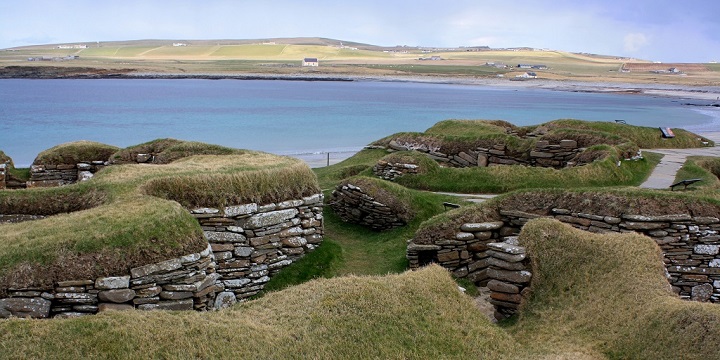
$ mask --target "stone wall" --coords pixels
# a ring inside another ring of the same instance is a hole
[[[453,239],[435,239],[432,244],[416,244],[411,241],[407,249],[407,256],[412,269],[434,262],[446,267],[457,277],[466,277],[480,286],[488,286],[491,291],[491,301],[502,315],[506,316],[514,312],[522,297],[523,290],[532,277],[524,249],[516,243],[516,236],[522,227],[531,219],[546,216],[512,210],[500,210],[501,222],[467,223],[458,228]],[[720,303],[720,219],[713,217],[694,217],[688,214],[676,214],[656,216],[633,215],[628,214],[617,217],[575,212],[565,209],[555,208],[548,216],[582,230],[599,233],[608,232],[637,232],[652,238],[662,250],[668,279],[673,289],[682,299]]]
[[[6,176],[8,165],[6,164],[0,164],[0,189],[5,189],[6,187]]]
[[[301,199],[282,202],[275,204],[258,205],[254,203],[227,207],[222,210],[211,208],[196,209],[191,212],[199,221],[209,242],[215,257],[218,281],[222,286],[215,305],[216,308],[224,307],[258,293],[275,273],[317,247],[322,241],[323,237],[322,193]]]
[[[408,174],[417,174],[418,172],[419,166],[415,164],[399,163],[394,163],[381,160],[373,167],[373,173],[377,176],[381,178],[386,180],[393,181],[398,177]]]
[[[397,215],[389,206],[378,201],[373,197],[369,195],[359,187],[351,184],[339,184],[332,193],[333,198],[330,205],[333,210],[343,221],[357,224],[368,227],[377,231],[387,230],[398,227],[405,226],[406,222]]]
[[[143,310],[163,309],[172,310],[202,310],[210,308],[217,288],[216,281],[218,276],[214,271],[214,264],[212,251],[209,246],[206,250],[178,258],[130,269],[130,275],[58,282],[53,288],[8,289],[8,298],[0,299],[0,318],[6,318],[11,316],[39,318],[58,317],[79,317],[109,310],[123,310],[136,308]]]
[[[108,162],[100,161],[93,161],[91,162],[85,162],[74,164],[46,165],[40,164],[32,164],[30,171],[30,179],[27,183],[27,188],[44,187],[50,187],[71,184],[76,182],[90,179],[93,174],[109,164]]]
[[[204,310],[224,308],[258,293],[275,273],[316,248],[322,242],[323,228],[322,206],[323,198],[322,193],[309,197],[272,204],[259,205],[254,203],[227,207],[223,209],[205,208],[192,210],[191,214],[198,219],[208,243],[208,248],[198,253],[130,269],[128,274],[110,277],[59,282],[51,288],[8,289],[8,298],[0,299],[0,319],[12,316],[40,318],[85,316],[108,310],[138,309],[143,310]]]
[[[424,153],[433,159],[448,166],[457,167],[481,167],[499,165],[525,165],[529,166],[561,168],[572,166],[577,166],[586,164],[576,159],[578,155],[586,149],[580,148],[575,140],[562,140],[557,144],[551,144],[547,141],[537,141],[534,149],[526,153],[518,154],[509,151],[505,144],[499,144],[489,148],[479,147],[473,150],[463,151],[453,154],[440,152],[440,148],[435,148],[421,144],[415,144],[401,143],[393,140],[388,145],[388,149],[399,151],[416,150]]]

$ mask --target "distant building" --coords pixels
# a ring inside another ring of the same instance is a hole
[[[173,43],[173,47],[183,47],[188,45],[185,43]]]
[[[59,49],[86,49],[87,47],[87,45],[83,45],[78,44],[74,45],[60,45],[56,47]]]
[[[527,64],[519,64],[518,63],[517,68],[526,69],[531,69],[533,65]]]
[[[540,64],[538,65],[534,65],[531,67],[532,69],[545,70],[549,68],[545,65]]]
[[[302,62],[302,66],[305,67],[317,67],[319,66],[319,62],[317,58],[304,58]]]
[[[537,78],[537,74],[534,72],[526,72],[526,73],[519,75],[514,76],[519,79],[533,79]]]

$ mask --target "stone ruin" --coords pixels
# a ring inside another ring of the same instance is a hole
[[[406,226],[406,221],[390,207],[367,193],[361,187],[349,184],[339,184],[332,193],[332,200],[329,204],[336,214],[344,221],[361,225],[377,231],[389,230],[398,227]]]
[[[440,163],[446,166],[462,168],[467,167],[481,167],[501,165],[524,165],[538,167],[562,168],[583,165],[587,164],[577,156],[587,149],[578,146],[577,141],[566,139],[556,144],[551,144],[547,141],[537,141],[534,148],[526,154],[515,154],[510,151],[505,144],[497,144],[490,148],[478,147],[472,150],[462,151],[455,153],[442,153],[439,148],[435,148],[421,144],[413,144],[391,140],[386,149],[393,151],[407,151],[412,150],[421,152]]]
[[[203,251],[156,263],[128,269],[127,273],[93,279],[80,279],[59,282],[48,288],[39,287],[6,289],[9,297],[0,299],[0,318],[17,317],[47,318],[52,317],[81,317],[109,310],[203,310],[221,309],[259,293],[274,274],[315,249],[323,241],[322,193],[305,198],[261,205],[254,203],[226,207],[222,209],[206,208],[190,210],[191,215],[197,219],[209,244]]]
[[[546,216],[512,210],[500,210],[501,221],[462,224],[456,231],[454,237],[433,239],[430,243],[411,241],[407,248],[407,256],[412,270],[431,263],[437,263],[451,271],[455,277],[469,279],[479,286],[486,286],[491,290],[490,301],[496,308],[496,318],[502,319],[515,313],[531,285],[532,276],[526,249],[517,243],[517,235],[528,220],[540,217],[550,217],[579,229],[597,233],[634,231],[647,236],[654,240],[662,250],[669,283],[681,299],[706,302],[720,303],[720,219],[715,217],[695,217],[688,214],[674,214],[655,216],[634,215],[628,214],[618,217],[595,214],[574,212],[567,209],[555,208]]]

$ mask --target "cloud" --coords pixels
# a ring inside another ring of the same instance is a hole
[[[648,44],[648,40],[645,34],[641,33],[627,33],[624,38],[624,50],[628,52],[633,53],[640,51],[644,46]]]

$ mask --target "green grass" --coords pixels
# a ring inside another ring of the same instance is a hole
[[[625,138],[633,142],[641,148],[646,149],[677,148],[686,148],[705,147],[703,141],[708,142],[710,146],[715,144],[713,142],[698,135],[682,129],[672,129],[677,137],[670,139],[666,139],[662,138],[659,128],[620,124],[612,122],[598,122],[569,119],[551,121],[543,125],[551,129],[564,128],[568,128],[578,130],[589,130],[611,134]]]
[[[379,149],[364,149],[347,159],[331,166],[318,168],[313,169],[318,177],[318,181],[322,189],[332,189],[343,179],[366,172],[374,166],[379,159],[388,154],[387,150]]]
[[[109,158],[113,163],[135,163],[137,158],[138,154],[152,154],[153,158],[152,162],[158,164],[164,164],[193,155],[223,155],[242,154],[246,152],[245,150],[235,149],[217,145],[166,138],[164,139],[158,139],[121,149],[117,149]]]
[[[210,56],[235,57],[239,56],[258,57],[276,57],[280,55],[285,47],[285,45],[234,45],[232,46],[222,46],[210,54]]]
[[[434,75],[479,76],[487,76],[507,73],[508,71],[504,69],[500,69],[492,67],[478,66],[447,65],[424,64],[405,64],[391,65],[381,64],[359,65],[358,66],[370,69],[376,69],[387,70],[409,74],[418,75]],[[434,63],[438,61],[426,61],[429,63]]]
[[[720,173],[720,158],[695,156],[691,156],[687,158],[685,163],[677,173],[675,178],[674,183],[687,179],[701,179],[701,181],[692,184],[687,187],[687,191],[700,191],[704,196],[708,196],[720,199],[720,197],[717,193],[717,189],[720,188],[720,180],[718,176]],[[677,189],[683,189],[678,187]]]
[[[289,287],[307,282],[314,279],[335,277],[342,266],[344,261],[342,246],[334,241],[324,238],[322,244],[315,250],[296,261],[289,267],[284,269],[272,277],[270,281],[265,285],[261,296],[268,292],[278,291]]]
[[[426,134],[436,134],[446,136],[481,136],[490,133],[506,134],[506,128],[517,129],[516,126],[508,122],[501,120],[445,120],[437,123],[425,131]]]

